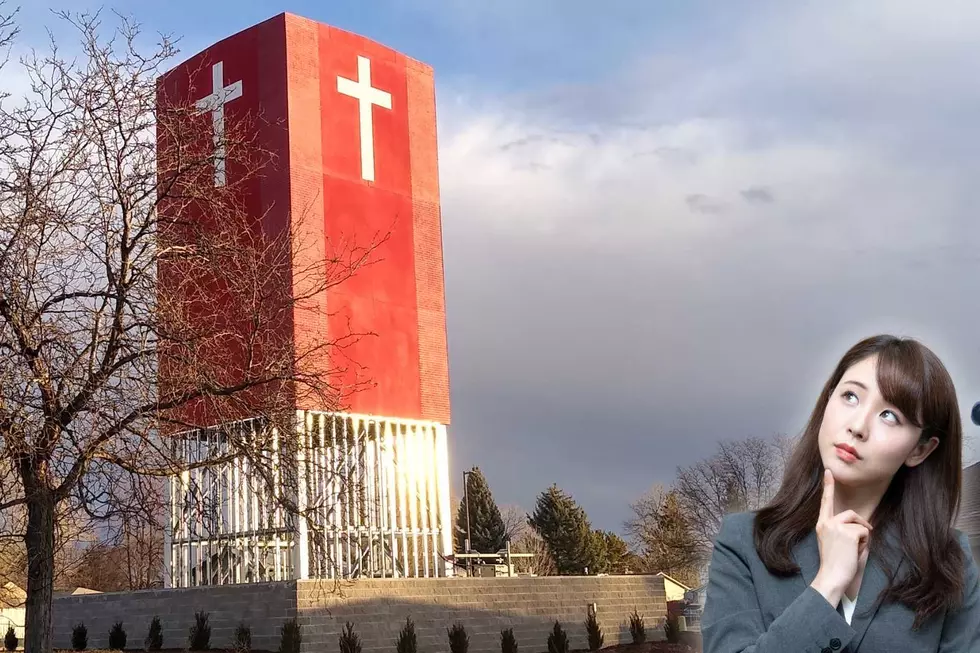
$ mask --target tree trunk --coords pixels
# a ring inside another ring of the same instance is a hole
[[[24,653],[51,653],[51,619],[54,573],[54,498],[48,489],[37,489],[27,495],[28,521],[25,539],[28,558],[28,575],[25,623]]]

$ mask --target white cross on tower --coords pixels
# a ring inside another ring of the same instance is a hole
[[[358,56],[358,81],[337,76],[337,89],[340,93],[358,99],[359,104],[361,166],[362,179],[369,181],[375,181],[373,127],[373,115],[372,110],[373,104],[391,110],[391,94],[371,86],[371,73],[370,60],[362,56]]]
[[[195,107],[202,111],[211,111],[213,127],[214,157],[214,180],[215,186],[223,186],[225,182],[224,106],[228,102],[242,97],[242,80],[237,81],[224,87],[223,62],[219,61],[212,66],[212,93],[196,102]]]

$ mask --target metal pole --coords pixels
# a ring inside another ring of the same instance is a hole
[[[468,499],[468,490],[467,477],[470,472],[466,471],[463,471],[464,495],[464,499],[466,518],[466,532],[465,553],[470,553],[471,542],[470,519]],[[471,559],[467,557],[467,570],[469,576],[471,572]]]

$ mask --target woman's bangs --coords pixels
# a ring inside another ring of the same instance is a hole
[[[886,401],[893,405],[900,411],[916,426],[921,428],[923,424],[923,400],[926,395],[925,385],[927,377],[924,361],[915,348],[903,346],[887,347],[879,353],[877,368],[877,381],[881,392]]]

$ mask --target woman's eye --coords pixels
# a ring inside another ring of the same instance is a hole
[[[884,411],[883,415],[889,415],[892,417],[888,420],[896,424],[900,423],[900,421],[897,414],[892,411],[888,410],[887,410],[885,411]]]
[[[855,401],[857,398],[856,394],[849,390],[842,392],[842,397],[851,402]]]

